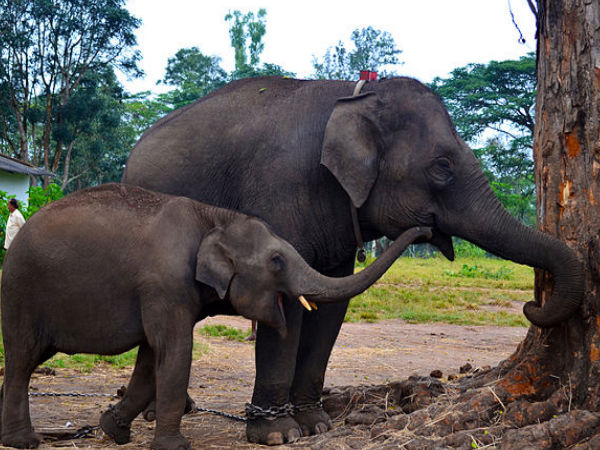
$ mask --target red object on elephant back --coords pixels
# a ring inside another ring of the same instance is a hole
[[[360,70],[360,80],[372,81],[376,81],[377,79],[377,72],[370,71],[366,70],[362,70],[361,72]]]

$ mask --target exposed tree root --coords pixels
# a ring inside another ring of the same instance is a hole
[[[347,426],[356,427],[369,433],[370,439],[360,443],[365,448],[447,449],[498,448],[505,449],[530,448],[551,450],[576,446],[586,449],[600,448],[600,414],[575,408],[570,386],[561,385],[560,379],[538,357],[505,360],[499,367],[473,374],[451,383],[430,377],[411,377],[405,381],[376,386],[352,386],[331,388],[324,392],[323,402],[325,410],[338,421],[343,420],[346,426],[334,431],[343,435]]]

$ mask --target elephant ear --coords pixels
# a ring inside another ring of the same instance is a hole
[[[379,112],[381,108],[381,102],[375,93],[371,92],[357,96],[339,99],[336,104],[326,126],[321,155],[321,164],[328,168],[349,195],[354,205],[358,208],[365,202],[378,175],[379,153],[383,143],[383,137],[379,123]]]
[[[196,280],[209,286],[215,289],[220,298],[224,299],[234,273],[234,265],[225,248],[222,242],[223,234],[223,229],[218,227],[210,231],[204,238],[197,252],[196,269]]]

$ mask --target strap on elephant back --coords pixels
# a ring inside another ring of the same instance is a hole
[[[352,201],[350,200],[351,213],[354,232],[355,237],[358,249],[357,250],[356,257],[357,261],[361,263],[366,261],[366,252],[362,235],[358,218],[358,212]],[[367,82],[368,81],[364,79],[360,79],[356,84],[353,93],[353,97],[358,96],[361,92],[362,89]]]

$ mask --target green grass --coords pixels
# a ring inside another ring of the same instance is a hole
[[[216,325],[208,325],[198,329],[199,333],[205,336],[212,337],[224,337],[231,340],[240,341],[244,341],[251,333],[251,329],[243,330],[234,327],[230,327],[223,325],[218,324]]]
[[[425,259],[411,258],[400,258],[377,283],[366,292],[352,300],[345,321],[352,322],[364,321],[373,322],[384,319],[401,318],[412,323],[441,322],[460,325],[528,326],[528,323],[520,311],[503,310],[533,299],[533,269],[504,260],[481,257],[463,257],[451,262],[442,257]]]
[[[514,311],[514,306],[533,299],[533,269],[504,260],[481,257],[459,257],[454,263],[440,257],[426,259],[416,258],[400,258],[376,284],[367,291],[351,301],[346,317],[347,322],[375,322],[386,319],[400,318],[412,323],[440,322],[461,325],[529,326],[521,311]],[[101,364],[118,368],[129,367],[134,364],[137,356],[137,348],[119,355],[106,356],[83,354],[70,355],[58,354],[43,365],[54,368],[72,368],[83,371],[90,371]],[[242,342],[250,333],[250,329],[242,330],[222,325],[208,325],[197,329],[196,335],[224,338]],[[198,358],[208,351],[208,344],[197,341],[194,345],[194,359]],[[4,349],[0,340],[0,366],[4,361]]]
[[[43,366],[54,368],[72,368],[84,372],[90,372],[96,367],[100,365],[107,365],[119,369],[134,366],[137,357],[138,347],[121,354],[108,356],[104,355],[86,354],[80,354],[68,355],[63,353],[59,353],[49,360],[44,363]],[[206,343],[196,342],[193,345],[193,358],[197,359],[204,354],[208,352],[209,347]],[[2,357],[3,355],[3,346],[2,348]]]

